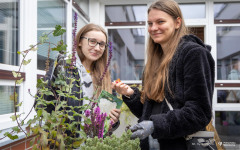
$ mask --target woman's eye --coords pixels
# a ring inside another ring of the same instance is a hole
[[[102,42],[98,44],[101,46],[105,46],[105,44],[106,43]]]
[[[94,39],[91,39],[90,41],[91,43],[95,43],[98,42]]]
[[[148,26],[152,26],[152,23],[148,23]]]
[[[164,22],[165,21],[158,21],[158,24],[160,24]]]

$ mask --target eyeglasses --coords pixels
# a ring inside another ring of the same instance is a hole
[[[96,45],[99,44],[99,48],[102,50],[105,50],[108,45],[109,44],[107,44],[104,42],[97,42],[97,40],[93,38],[83,37],[79,37],[82,38],[89,40],[88,41],[88,45],[92,47],[98,46]]]

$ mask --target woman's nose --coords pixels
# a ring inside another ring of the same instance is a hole
[[[150,29],[152,31],[154,31],[158,29],[158,26],[154,23],[153,23]]]
[[[96,50],[101,51],[100,46],[100,44],[98,42],[97,45],[93,48]]]

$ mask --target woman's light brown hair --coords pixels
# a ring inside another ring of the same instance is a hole
[[[91,68],[90,66],[91,75],[93,80],[93,84],[98,86],[98,88],[96,96],[98,96],[102,90],[105,90],[111,93],[111,81],[109,69],[106,73],[102,81],[100,81],[100,78],[103,73],[105,68],[107,64],[108,54],[108,48],[107,46],[103,53],[102,57],[99,58],[99,59],[92,63]],[[79,42],[80,43],[82,39],[79,37],[84,37],[86,33],[90,32],[91,31],[100,31],[105,35],[106,39],[106,43],[108,43],[107,33],[106,32],[101,26],[94,24],[90,23],[92,24],[88,24],[81,28],[79,32],[78,32],[76,36],[77,46],[77,52],[79,57],[82,62],[86,59],[85,56],[82,51],[81,46],[79,46]],[[96,90],[96,86],[94,86],[95,91]]]
[[[188,34],[188,31],[186,26],[185,25],[183,17],[180,9],[178,5],[175,1],[171,0],[158,0],[151,5],[148,10],[148,13],[153,9],[159,10],[169,14],[175,21],[178,17],[181,18],[181,23],[180,27],[173,32],[171,36],[172,36],[168,42],[168,48],[167,53],[163,55],[163,51],[160,44],[154,42],[152,38],[149,35],[148,39],[147,56],[147,60],[144,75],[144,86],[143,91],[144,95],[142,99],[142,103],[144,103],[145,96],[152,100],[159,102],[163,101],[163,100],[165,96],[164,92],[165,88],[168,88],[168,90],[173,97],[175,93],[172,93],[168,82],[169,76],[168,71],[169,73],[169,65],[171,61],[179,43],[182,36]]]

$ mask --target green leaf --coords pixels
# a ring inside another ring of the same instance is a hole
[[[18,103],[15,107],[19,107],[23,105],[21,104],[24,102],[22,102]]]
[[[15,115],[17,116],[13,115],[10,117],[12,120],[13,121],[17,121],[15,120],[21,116],[19,115]]]
[[[42,116],[42,110],[38,110],[37,113],[38,118],[39,117]]]
[[[42,44],[48,40],[48,35],[45,33],[43,33],[42,36],[39,37],[40,43]]]
[[[55,29],[53,33],[53,36],[57,36],[61,35],[67,31],[65,29],[61,29],[63,28],[59,25],[57,25],[56,24]]]
[[[17,135],[13,135],[8,132],[4,133],[4,136],[6,136],[10,138],[12,140],[14,140],[18,138],[18,136]]]
[[[20,130],[18,126],[14,127],[13,126],[12,130],[18,133],[20,132]]]
[[[30,146],[33,146],[34,143],[36,138],[34,136],[31,141],[30,139]]]
[[[16,51],[18,52],[16,53],[20,55],[22,53],[20,51]]]
[[[14,77],[14,78],[21,77],[21,73],[17,73],[14,71],[12,71],[12,73]]]
[[[80,147],[80,145],[86,140],[82,139],[78,141],[76,141],[73,143],[73,147],[76,148]]]
[[[48,138],[47,137],[48,133],[47,132],[43,130],[39,127],[39,131],[41,134],[40,140],[41,146],[46,147],[48,143]]]
[[[65,45],[62,39],[60,42],[59,40],[57,47],[52,48],[52,52],[53,51],[65,52],[67,47],[66,43]]]
[[[32,150],[39,150],[37,146],[37,144],[33,145],[33,146]]]
[[[38,129],[40,128],[37,127],[36,127],[32,128],[33,135],[34,134],[38,134],[39,130]]]
[[[81,137],[86,139],[87,137],[86,133],[83,131],[78,131],[76,132],[80,134],[80,138]]]
[[[31,59],[27,60],[23,60],[23,65],[26,65],[30,63],[31,61]]]
[[[16,84],[21,84],[22,83],[24,78],[19,79],[21,80],[16,80]]]
[[[71,64],[71,59],[67,59],[66,62],[67,64]]]
[[[53,138],[55,138],[57,134],[57,131],[53,130],[51,132]]]

